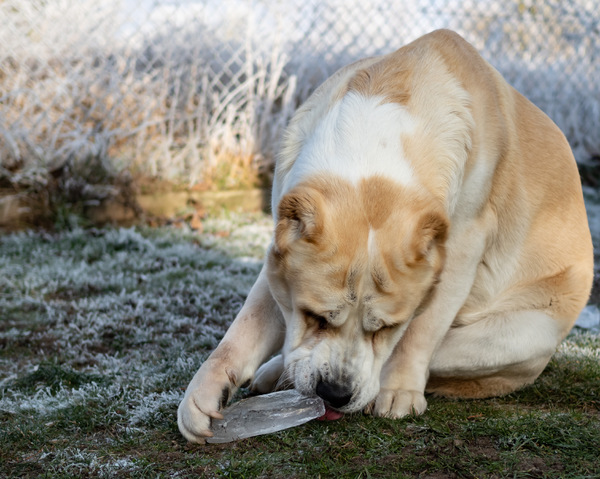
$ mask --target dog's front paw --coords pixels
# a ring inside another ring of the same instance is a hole
[[[219,411],[221,406],[225,401],[223,399],[225,389],[230,390],[226,386],[221,389],[215,388],[213,384],[213,387],[188,389],[178,409],[178,426],[181,433],[189,442],[204,444],[207,437],[212,437],[213,434],[210,428],[211,422],[211,418],[222,419],[223,417]]]
[[[423,393],[418,391],[397,389],[381,389],[373,404],[371,406],[369,412],[376,416],[397,419],[411,414],[420,415],[426,410],[427,404]]]

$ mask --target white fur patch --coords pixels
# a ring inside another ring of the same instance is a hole
[[[376,258],[378,254],[378,250],[377,241],[375,237],[375,231],[370,227],[368,237],[367,247],[369,262],[370,264],[374,264],[374,258]]]
[[[560,340],[559,324],[553,318],[540,311],[516,311],[507,313],[492,315],[460,328],[451,329],[434,355],[430,364],[430,370],[436,374],[447,376],[455,375],[459,376],[467,374],[471,371],[476,371],[480,374],[493,374],[513,364],[532,362],[537,359],[544,360],[553,354]]]
[[[284,193],[309,175],[322,172],[331,172],[356,184],[360,179],[376,175],[382,175],[403,185],[416,184],[416,178],[412,168],[404,155],[401,139],[401,134],[409,134],[415,130],[416,122],[403,106],[395,103],[386,102],[384,98],[379,96],[366,97],[354,92],[350,92],[334,105],[322,119],[304,145],[287,178],[283,191]]]
[[[369,255],[373,255],[376,254],[377,250],[377,245],[375,235],[375,230],[372,228],[369,229],[368,240],[368,249]]]

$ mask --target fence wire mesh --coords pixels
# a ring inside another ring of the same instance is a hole
[[[434,28],[451,28],[465,37],[518,89],[552,117],[567,136],[579,162],[600,154],[600,7],[597,0],[325,0],[203,0],[0,0],[0,177],[12,184],[45,184],[49,175],[67,169],[82,181],[78,193],[100,196],[104,175],[125,169],[144,175],[211,186],[234,187],[255,181],[254,173],[270,168],[281,132],[296,107],[325,78],[337,68],[360,57],[390,52]]]

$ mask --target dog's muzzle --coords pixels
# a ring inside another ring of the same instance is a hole
[[[332,407],[338,409],[347,405],[352,400],[352,393],[350,389],[344,385],[342,385],[325,381],[318,381],[316,388],[316,394]]]

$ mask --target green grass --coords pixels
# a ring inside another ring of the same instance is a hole
[[[176,428],[176,408],[193,373],[222,336],[257,275],[270,233],[269,219],[263,217],[229,216],[208,220],[203,235],[165,229],[77,230],[52,234],[24,233],[0,237],[0,477],[51,478],[94,477],[119,478],[177,477],[294,478],[309,477],[364,478],[374,477],[485,478],[600,478],[600,335],[576,331],[562,344],[541,377],[531,386],[503,398],[462,401],[431,397],[426,415],[395,421],[355,414],[333,422],[314,422],[282,432],[229,444],[200,446],[187,444]]]

